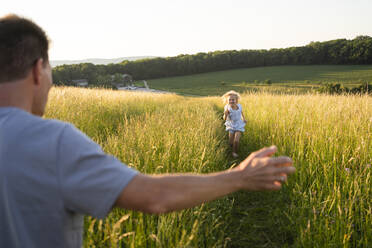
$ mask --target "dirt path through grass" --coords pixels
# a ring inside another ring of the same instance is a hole
[[[281,247],[292,244],[295,235],[291,229],[291,224],[288,217],[283,214],[281,210],[289,205],[289,198],[285,188],[278,192],[237,192],[227,197],[234,203],[231,209],[231,218],[227,224],[226,236],[232,240],[228,243],[228,247]],[[249,133],[245,132],[241,139],[239,151],[240,158],[235,159],[230,155],[231,149],[227,149],[227,155],[229,158],[229,165],[238,164],[247,156],[252,152],[261,148],[257,146],[252,145],[252,141],[248,142],[250,137]],[[222,106],[215,105],[213,110],[217,112],[217,116],[221,116],[223,112]],[[222,117],[221,119],[221,128],[224,128]],[[228,146],[228,138],[226,133],[226,146]]]

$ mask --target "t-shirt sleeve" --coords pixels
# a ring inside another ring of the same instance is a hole
[[[122,163],[114,157],[106,154],[102,151],[101,147],[72,125],[66,125],[61,135],[59,143],[57,162],[59,174],[59,180],[63,201],[66,209],[76,212],[93,216],[99,218],[103,218],[108,214],[116,200],[122,191],[138,172]]]

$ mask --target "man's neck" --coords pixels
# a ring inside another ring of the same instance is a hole
[[[16,107],[24,110],[31,113],[32,99],[31,93],[27,87],[27,82],[23,81],[13,81],[15,82],[10,82],[0,83],[0,107]]]

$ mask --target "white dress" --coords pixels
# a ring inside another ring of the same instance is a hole
[[[225,122],[226,130],[227,131],[237,131],[244,132],[245,130],[244,128],[246,124],[245,123],[242,119],[241,117],[242,111],[242,106],[239,104],[237,104],[237,107],[239,107],[235,110],[231,108],[229,104],[226,104],[224,108],[224,111],[228,110],[230,114],[227,117]]]

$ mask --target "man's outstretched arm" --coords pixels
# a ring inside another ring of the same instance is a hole
[[[218,198],[239,190],[257,191],[260,190],[280,190],[282,182],[286,181],[287,175],[292,173],[296,170],[292,165],[292,160],[287,157],[270,157],[278,150],[274,146],[269,148],[265,148],[253,153],[236,167],[230,170],[214,173],[202,175],[192,174],[149,175],[140,174],[134,177],[121,193],[114,206],[123,208],[158,214],[192,207]]]

